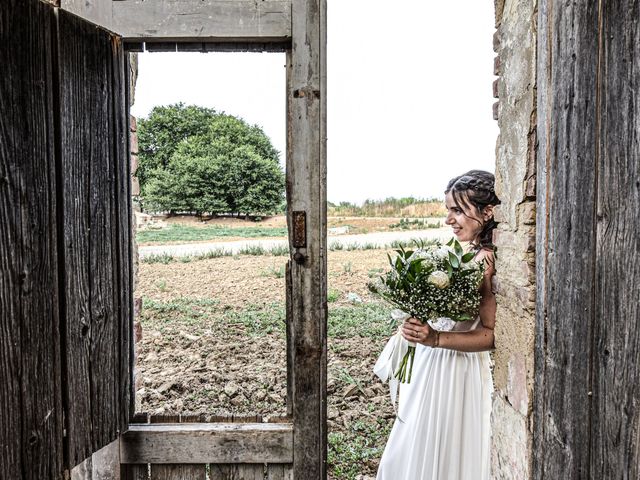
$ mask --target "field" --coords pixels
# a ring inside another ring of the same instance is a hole
[[[141,317],[143,335],[138,351],[138,371],[140,378],[138,398],[141,410],[159,413],[260,413],[264,415],[281,415],[285,413],[286,381],[284,319],[284,265],[286,257],[237,255],[182,263],[141,263],[137,295],[144,297]],[[386,266],[386,255],[384,250],[330,251],[328,273],[329,293],[328,386],[329,458],[331,479],[354,479],[359,475],[374,475],[394,416],[387,389],[371,372],[375,360],[394,328],[389,324],[389,309],[370,295],[365,284]]]
[[[280,416],[286,413],[285,270],[288,250],[285,246],[268,249],[255,245],[235,254],[224,248],[195,256],[151,255],[140,262],[137,296],[142,298],[141,320],[143,337],[138,346],[137,409],[153,413],[199,413],[218,415],[258,413],[267,416]],[[388,390],[372,373],[373,364],[395,327],[390,324],[389,308],[368,292],[367,283],[387,267],[387,252],[370,243],[332,247],[329,241],[328,264],[328,380],[329,472],[332,479],[348,480],[374,477],[394,417]],[[203,219],[186,216],[154,219],[136,234],[139,245],[205,242],[212,243],[243,239],[285,238],[287,221],[282,215],[256,221],[222,217]],[[443,226],[441,217],[343,216],[328,217],[329,236],[335,227],[350,234],[363,234],[380,232],[437,228]]]
[[[141,245],[160,245],[182,243],[218,241],[228,241],[244,239],[269,238],[281,238],[287,235],[286,218],[281,215],[266,218],[259,222],[235,218],[221,217],[198,219],[192,216],[158,217],[149,225],[138,229],[135,240]],[[376,232],[425,229],[442,227],[443,218],[436,216],[432,216],[416,218],[404,217],[378,217],[337,216],[328,218],[329,236],[334,228],[342,229],[347,228],[349,234],[364,234]]]

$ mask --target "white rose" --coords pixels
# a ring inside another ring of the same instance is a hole
[[[433,271],[429,276],[427,280],[430,284],[435,286],[436,288],[443,289],[449,286],[449,278],[446,272],[440,271]]]

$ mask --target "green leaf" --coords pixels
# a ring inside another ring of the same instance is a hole
[[[448,246],[452,246],[454,241],[455,241],[455,238],[452,237],[446,244]]]
[[[472,260],[475,256],[475,252],[469,252],[462,256],[462,261],[463,263],[467,263]]]
[[[460,244],[456,239],[454,242],[454,250],[457,256],[461,256],[463,254],[463,250],[461,245]]]
[[[451,266],[452,267],[456,269],[460,267],[460,260],[457,255],[449,251],[448,256],[449,262]]]

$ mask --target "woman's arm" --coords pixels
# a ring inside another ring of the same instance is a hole
[[[450,331],[437,332],[426,323],[424,324],[417,319],[413,318],[408,319],[403,326],[402,333],[407,340],[419,343],[432,347],[444,348],[467,352],[474,352],[485,351],[494,349],[494,332],[496,308],[496,301],[492,286],[492,278],[495,273],[493,251],[483,251],[478,254],[478,260],[486,262],[486,269],[480,289],[481,298],[479,312],[481,325],[469,332],[460,332]]]

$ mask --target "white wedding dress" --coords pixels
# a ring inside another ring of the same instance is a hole
[[[417,345],[415,355],[411,383],[400,385],[398,413],[380,462],[376,480],[489,480],[491,394],[493,385],[488,352],[469,353],[440,348],[434,348]],[[455,325],[454,330],[470,330],[478,326],[479,318],[470,325],[465,322]]]

